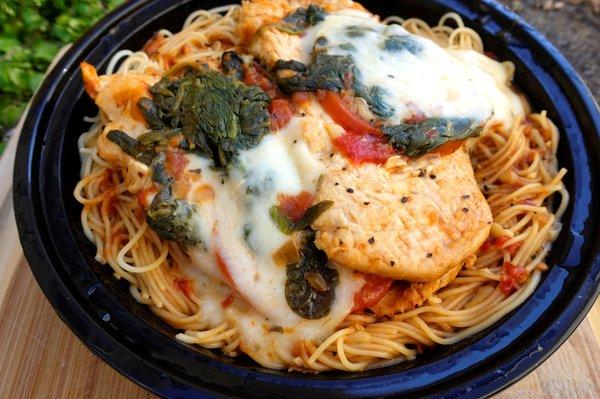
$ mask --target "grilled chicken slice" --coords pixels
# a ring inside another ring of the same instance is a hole
[[[86,91],[100,109],[105,126],[97,141],[98,156],[115,166],[123,169],[128,190],[134,193],[140,190],[146,183],[144,177],[148,176],[149,172],[148,167],[122,151],[119,146],[111,141],[106,137],[108,132],[112,130],[122,130],[130,136],[136,138],[143,133],[147,132],[146,120],[137,107],[137,103],[141,97],[152,97],[148,89],[158,81],[159,77],[154,74],[145,74],[135,73],[106,75],[98,76],[96,69],[84,61],[80,66]]]
[[[254,35],[262,26],[278,22],[289,14],[293,12],[300,7],[307,7],[312,4],[320,6],[329,12],[350,8],[361,10],[365,10],[361,5],[350,0],[291,0],[287,1],[273,0],[248,0],[242,1],[242,5],[238,11],[238,33],[244,44],[248,43]]]
[[[312,227],[317,231],[316,245],[327,253],[330,260],[342,266],[371,274],[415,282],[429,282],[437,280],[450,270],[462,264],[468,257],[473,256],[488,235],[492,219],[491,211],[476,183],[468,154],[461,148],[449,155],[429,154],[418,159],[392,165],[391,159],[385,167],[372,164],[344,167],[330,172],[322,178],[316,201],[331,200],[334,205],[316,220]]]

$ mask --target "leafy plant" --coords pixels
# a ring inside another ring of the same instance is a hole
[[[41,81],[48,65],[62,46],[77,39],[96,21],[111,9],[124,0],[107,0],[103,1],[87,0],[9,0],[0,2],[0,138],[15,124],[26,107],[27,103]]]

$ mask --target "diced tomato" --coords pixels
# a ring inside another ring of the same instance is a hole
[[[179,179],[184,171],[187,164],[187,159],[182,151],[168,151],[166,157],[166,161],[165,165],[166,169],[171,175],[175,180]]]
[[[286,126],[288,122],[289,122],[293,115],[293,111],[288,100],[284,99],[274,99],[271,103],[269,108],[271,119],[271,130],[276,131]]]
[[[386,138],[382,135],[369,133],[365,134],[358,134],[351,132],[346,133],[334,139],[334,144],[349,160],[355,164],[359,164],[367,162],[382,164],[386,162],[388,158],[395,154],[393,147],[389,144]]]
[[[220,251],[215,251],[215,256],[217,265],[219,269],[222,273],[225,278],[232,288],[235,288],[235,284],[230,273],[228,268],[227,265],[219,252]]]
[[[176,279],[175,282],[176,286],[180,289],[179,290],[183,292],[186,297],[191,298],[191,297],[193,290],[192,285],[190,280],[182,279]]]
[[[151,197],[158,193],[158,189],[153,185],[137,193],[136,197],[138,202],[142,208],[146,209],[150,206],[151,200],[150,202],[150,197]]]
[[[354,306],[352,310],[353,313],[358,312],[364,309],[375,305],[385,296],[392,286],[393,280],[389,278],[368,274],[364,274],[365,283],[360,290],[354,294]]]
[[[245,73],[244,74],[244,83],[251,86],[258,86],[263,90],[272,98],[278,97],[278,92],[277,87],[271,80],[266,77],[266,75],[262,69],[257,63],[253,63],[252,65],[248,66],[244,66]]]
[[[480,252],[488,252],[497,249],[502,249],[507,241],[511,239],[511,238],[507,236],[499,237],[496,238],[490,237],[484,242],[480,248]],[[503,248],[512,256],[516,254],[522,243],[516,243]]]
[[[234,296],[235,295],[231,294],[221,302],[221,306],[224,308],[226,308],[230,306],[233,302],[234,298]]]
[[[280,194],[278,195],[279,203],[279,208],[281,212],[293,221],[296,222],[301,219],[304,214],[309,207],[313,204],[314,198],[312,194],[306,191],[302,191],[297,195],[290,195]]]
[[[527,281],[528,275],[527,270],[521,266],[515,265],[509,262],[505,262],[502,268],[501,275],[502,275],[499,286],[502,291],[506,296],[510,295],[517,290],[523,284]]]
[[[297,107],[301,107],[305,105],[309,102],[310,98],[308,93],[306,92],[294,92],[291,97],[293,105]]]
[[[433,153],[437,153],[441,155],[447,155],[451,154],[457,150],[463,145],[464,141],[465,140],[458,140],[454,141],[450,141],[432,150]]]
[[[363,134],[367,133],[374,134],[382,134],[379,130],[372,126],[357,115],[347,108],[339,94],[332,91],[318,91],[317,96],[326,111],[336,123],[342,126],[346,131],[350,131],[359,134]]]

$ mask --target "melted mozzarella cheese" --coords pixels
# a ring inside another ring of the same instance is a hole
[[[445,50],[430,40],[410,33],[398,25],[384,25],[366,13],[354,10],[345,10],[327,16],[323,21],[308,29],[303,39],[303,50],[309,55],[313,50],[324,51],[331,55],[350,56],[356,65],[357,78],[362,85],[381,89],[381,98],[394,112],[384,118],[388,124],[398,124],[416,112],[422,112],[428,117],[445,117],[472,118],[477,121],[486,122],[490,117],[510,124],[510,115],[523,115],[522,103],[516,100],[508,85],[510,78],[502,65],[481,54],[468,50]],[[394,51],[385,48],[386,39],[400,38],[399,47]]]
[[[189,154],[189,170],[200,169],[201,179],[193,184],[211,186],[215,194],[212,201],[197,203],[194,219],[201,231],[201,243],[186,250],[196,266],[206,274],[227,284],[271,325],[287,328],[292,332],[307,337],[319,336],[324,330],[330,331],[343,320],[353,306],[353,295],[362,284],[362,278],[354,278],[351,272],[337,268],[340,276],[332,309],[326,318],[314,321],[303,320],[290,309],[285,298],[286,268],[276,264],[272,255],[288,241],[289,237],[280,232],[270,216],[269,209],[278,202],[278,194],[296,195],[303,191],[315,193],[320,175],[324,173],[324,165],[309,149],[302,136],[305,125],[303,118],[293,118],[284,129],[266,136],[257,147],[241,152],[225,174],[211,169],[211,161]],[[194,186],[189,191],[187,200],[193,202]],[[246,318],[260,317],[252,312]]]

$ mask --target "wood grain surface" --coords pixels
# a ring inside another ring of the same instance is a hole
[[[6,152],[0,160],[0,398],[118,398],[127,399],[155,397],[151,393],[127,379],[98,358],[85,347],[60,319],[44,296],[34,279],[20,248],[12,207],[12,170],[17,137],[16,133],[9,143]],[[591,398],[600,397],[600,303],[596,303],[584,321],[563,346],[537,369],[519,382],[495,396],[504,399],[549,398]]]

